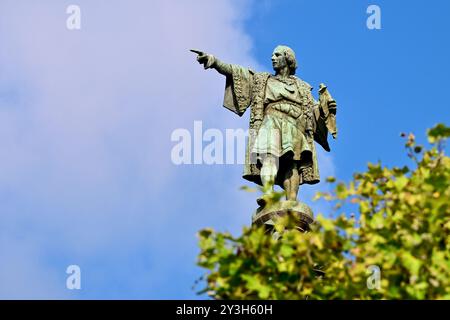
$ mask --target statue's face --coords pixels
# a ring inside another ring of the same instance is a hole
[[[271,58],[272,62],[273,69],[276,71],[280,70],[287,66],[287,62],[283,51],[279,48],[277,46],[274,51]]]

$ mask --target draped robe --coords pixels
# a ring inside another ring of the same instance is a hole
[[[227,69],[225,90],[223,106],[241,117],[249,107],[250,108],[249,139],[246,149],[243,178],[261,185],[260,166],[251,152],[257,135],[265,116],[267,84],[271,74],[264,72],[255,72],[249,69],[237,65],[227,64]],[[331,151],[327,139],[329,130],[335,137],[336,131],[335,120],[334,116],[328,112],[324,111],[324,104],[316,101],[312,95],[312,87],[306,82],[295,76],[290,77],[296,81],[296,89],[301,97],[301,108],[304,110],[305,114],[309,114],[311,123],[299,123],[299,127],[305,128],[309,131],[303,133],[309,137],[310,148],[312,152],[312,160],[311,165],[300,170],[300,183],[314,184],[320,181],[319,171],[314,140],[327,151]],[[277,173],[276,184],[282,186],[282,177]],[[324,95],[322,99],[326,106],[328,95]],[[305,117],[300,117],[298,121],[305,121]]]

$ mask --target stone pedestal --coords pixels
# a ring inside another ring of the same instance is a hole
[[[276,219],[290,213],[296,218],[298,218],[297,226],[299,230],[305,232],[309,230],[309,226],[313,221],[313,213],[309,206],[304,203],[296,201],[280,201],[273,204],[268,204],[264,206],[257,209],[252,218],[252,224],[258,226],[265,225],[268,230],[273,230]]]

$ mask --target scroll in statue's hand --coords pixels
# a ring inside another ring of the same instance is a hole
[[[337,103],[332,97],[327,88],[326,84],[321,83],[319,87],[319,107],[321,116],[325,118],[325,122],[328,130],[332,135],[335,140],[337,136],[336,115]]]
[[[204,69],[205,69],[211,68],[214,62],[214,57],[211,55],[199,50],[191,49],[190,51],[197,54],[197,60],[199,63],[204,65]]]

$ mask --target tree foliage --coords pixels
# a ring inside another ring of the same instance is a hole
[[[238,237],[208,229],[199,232],[199,243],[201,251],[198,257],[198,265],[206,269],[204,292],[216,299],[450,299],[450,159],[444,152],[446,138],[450,137],[450,128],[441,124],[428,131],[429,148],[417,144],[414,135],[401,134],[406,140],[406,150],[413,163],[412,168],[407,166],[390,168],[377,164],[369,164],[365,172],[355,174],[353,180],[347,183],[337,182],[332,177],[327,180],[333,185],[331,193],[319,193],[316,197],[335,204],[335,218],[318,215],[309,233],[300,233],[290,226],[292,219],[288,217],[277,220],[276,229],[283,234],[281,239],[276,240],[262,228],[244,228],[243,233]],[[380,271],[378,287],[374,272],[378,267]]]

